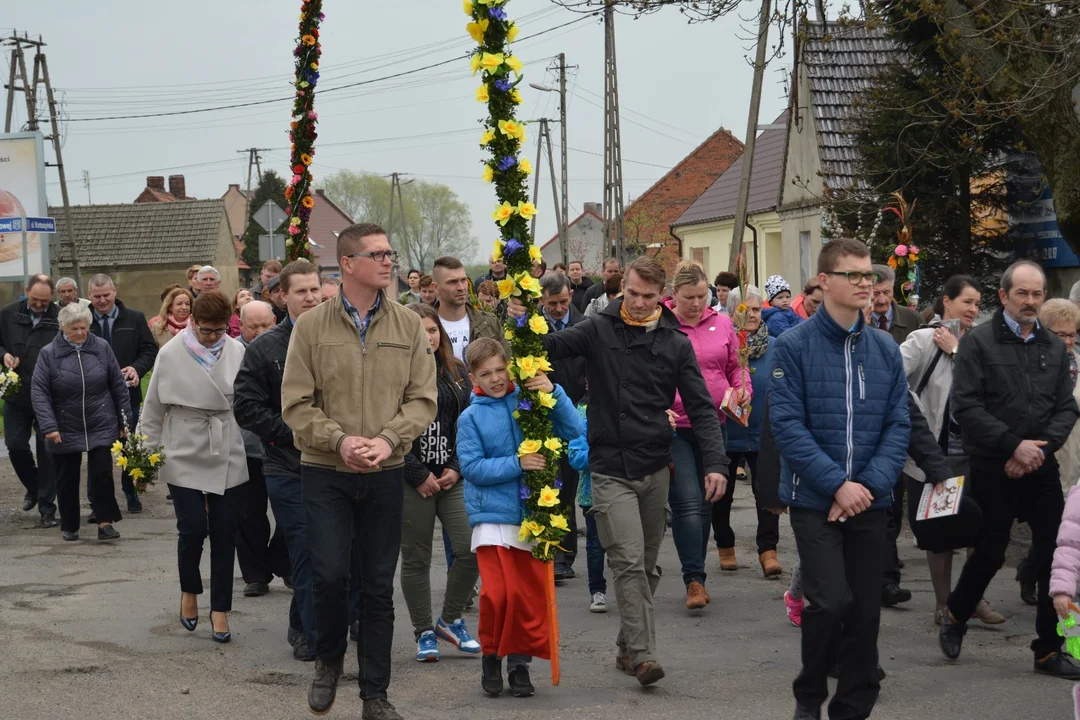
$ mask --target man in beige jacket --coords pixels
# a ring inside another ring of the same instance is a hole
[[[360,691],[364,720],[400,720],[387,698],[393,625],[393,580],[401,544],[404,456],[414,440],[431,424],[437,412],[436,365],[418,315],[384,297],[397,254],[392,250],[384,230],[374,224],[356,224],[340,232],[337,247],[342,279],[340,295],[297,318],[287,355],[282,386],[282,415],[301,453],[301,476],[312,568],[317,635],[317,669],[308,694],[309,708],[320,716],[332,707],[347,645],[347,587],[353,543],[360,557],[362,596],[360,605],[358,650]]]

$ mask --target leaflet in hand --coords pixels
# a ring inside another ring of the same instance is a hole
[[[927,482],[924,486],[916,516],[916,520],[925,520],[956,515],[959,511],[961,499],[963,495],[965,479],[963,475],[949,479],[937,485]]]

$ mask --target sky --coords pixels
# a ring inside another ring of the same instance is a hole
[[[267,148],[262,165],[287,176],[293,64],[300,0],[219,0],[211,5],[178,1],[146,4],[145,0],[24,0],[7,6],[0,31],[6,38],[14,29],[44,39],[51,78],[66,119],[61,131],[71,202],[88,203],[83,173],[89,173],[92,203],[129,203],[143,190],[146,175],[185,175],[188,196],[219,198],[231,183],[247,183],[247,147]],[[396,0],[386,3],[324,0],[321,75],[315,102],[320,126],[313,171],[315,182],[341,168],[381,174],[396,173],[449,185],[471,209],[473,234],[480,240],[475,260],[484,260],[498,231],[489,216],[495,204],[493,188],[481,179],[478,121],[487,109],[473,98],[479,80],[471,76],[465,54],[473,47],[460,0]],[[691,25],[673,8],[637,19],[620,14],[616,26],[625,203],[636,198],[720,126],[744,140],[752,77],[749,21],[757,4],[749,4],[735,14],[707,24]],[[510,0],[504,8],[522,27],[514,51],[525,64],[520,118],[558,117],[558,94],[531,89],[528,82],[557,87],[557,75],[548,71],[554,57],[564,51],[569,65],[567,115],[570,220],[578,216],[586,202],[603,201],[603,24],[545,0]],[[786,105],[784,75],[789,62],[783,57],[767,69],[759,121],[769,123]],[[542,243],[557,232],[546,160],[542,169],[537,235]],[[88,119],[194,110],[279,98],[283,100],[255,106],[173,116],[92,121]],[[50,205],[61,202],[56,171],[47,169]],[[537,126],[531,127],[525,152],[535,162]],[[25,121],[25,103],[16,102],[16,125]],[[459,56],[463,59],[428,70],[415,70]],[[559,131],[554,125],[555,161],[558,173]],[[6,81],[9,57],[5,51],[0,67]]]

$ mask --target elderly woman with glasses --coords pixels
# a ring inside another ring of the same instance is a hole
[[[115,496],[110,447],[122,434],[122,418],[131,416],[130,397],[123,374],[108,342],[90,333],[91,315],[89,308],[78,303],[71,303],[61,309],[58,316],[61,332],[39,355],[32,379],[30,393],[40,433],[46,438],[57,480],[57,498],[64,541],[79,540],[79,494],[82,454],[86,452],[92,509],[98,524],[97,539],[114,540],[121,536],[111,525],[122,518]]]
[[[233,384],[244,354],[243,345],[226,335],[233,305],[219,290],[206,290],[192,304],[192,322],[159,352],[143,408],[140,431],[147,436],[147,446],[163,446],[167,460],[160,473],[172,496],[178,528],[178,563],[182,596],[180,618],[182,626],[194,632],[198,619],[197,596],[203,592],[200,564],[204,540],[209,536],[211,557],[210,590],[210,616],[213,640],[223,643],[230,640],[227,614],[231,609],[239,487],[249,479],[242,435],[232,412]]]

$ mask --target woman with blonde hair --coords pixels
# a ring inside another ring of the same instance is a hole
[[[177,287],[171,290],[165,296],[158,317],[151,321],[150,326],[151,332],[159,348],[188,326],[191,320],[191,310],[193,299],[190,293],[185,289]]]

